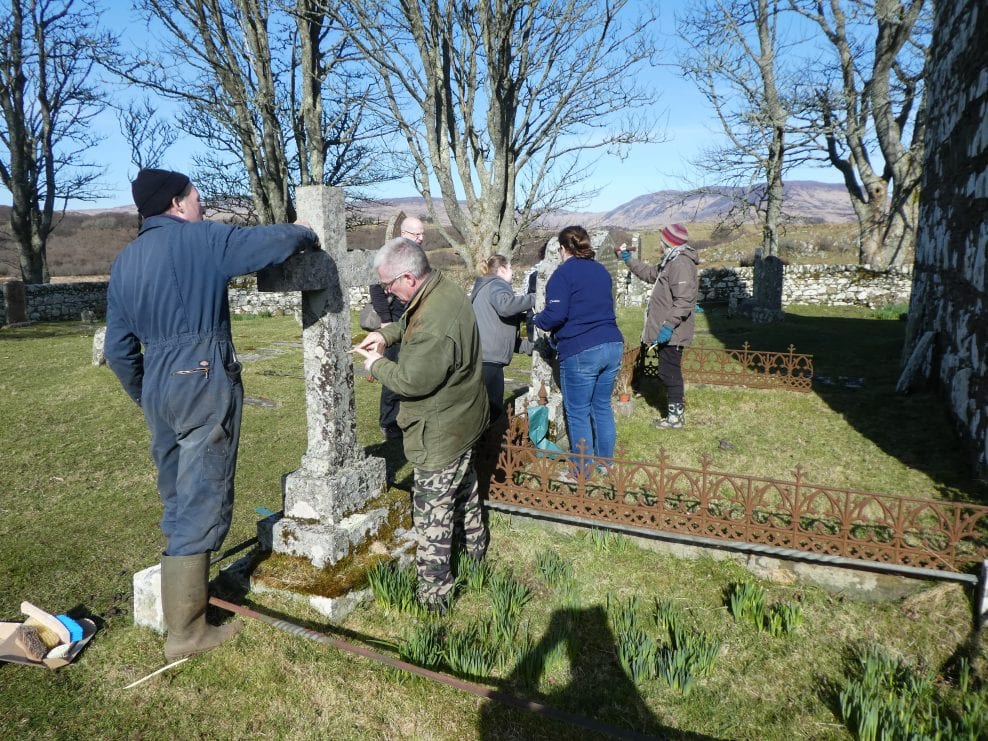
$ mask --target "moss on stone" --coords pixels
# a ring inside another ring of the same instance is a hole
[[[393,560],[392,552],[399,546],[394,533],[400,528],[410,529],[412,525],[411,510],[407,492],[395,489],[388,489],[365,505],[366,510],[386,508],[388,512],[387,518],[377,533],[360,544],[345,557],[334,565],[317,568],[306,558],[278,553],[268,554],[257,566],[252,575],[252,582],[259,583],[268,588],[301,594],[333,598],[367,587],[367,572],[380,562]]]

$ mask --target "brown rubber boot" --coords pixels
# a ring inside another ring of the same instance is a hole
[[[239,622],[215,626],[207,624],[205,617],[208,600],[208,585],[209,553],[203,553],[186,556],[161,556],[161,588],[162,606],[167,633],[164,652],[168,662],[210,650],[235,635],[242,628]]]

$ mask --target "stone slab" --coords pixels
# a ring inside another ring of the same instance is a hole
[[[307,520],[317,520],[328,523],[337,523],[363,507],[368,501],[380,495],[386,484],[386,462],[383,458],[369,457],[352,462],[346,467],[332,471],[328,475],[300,468],[283,478],[284,511],[285,517]]]
[[[388,520],[388,508],[380,508],[355,514],[337,523],[328,523],[304,521],[284,517],[276,522],[272,529],[272,550],[278,553],[304,558],[310,561],[315,569],[334,565],[351,553],[357,546],[372,538]]]
[[[95,331],[93,339],[92,360],[92,365],[95,367],[106,365],[105,350],[105,341],[106,327],[100,327]]]
[[[257,272],[257,289],[261,292],[318,291],[340,286],[340,272],[335,257],[323,251],[297,253],[281,263]],[[336,310],[342,310],[342,299]]]
[[[270,587],[261,582],[251,583],[251,590],[259,594],[271,594],[291,599],[295,601],[307,604],[317,612],[335,622],[341,622],[362,604],[369,602],[374,598],[371,589],[358,590],[333,598],[311,595],[306,595]]]
[[[160,563],[156,564],[134,574],[133,579],[133,597],[134,601],[133,620],[135,625],[149,628],[161,634],[165,634],[165,625],[161,600],[161,586]]]

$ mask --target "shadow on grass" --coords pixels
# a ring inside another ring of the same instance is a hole
[[[812,354],[814,366],[813,392],[857,431],[904,465],[927,474],[937,482],[936,488],[943,498],[968,501],[984,501],[986,492],[980,491],[961,441],[949,420],[943,400],[931,389],[905,395],[896,393],[905,328],[905,321],[851,318],[829,315],[821,310],[820,315],[786,313],[783,321],[771,324],[755,324],[746,319],[727,317],[726,306],[705,306],[709,333],[724,347],[739,348],[747,341],[752,349],[785,352],[793,344],[796,353]],[[698,332],[696,342],[703,342],[703,333]]]
[[[588,608],[563,608],[554,612],[542,638],[521,657],[512,672],[501,684],[504,691],[512,693],[521,691],[530,697],[557,654],[564,652],[569,665],[568,684],[537,695],[537,701],[548,706],[549,711],[524,714],[499,702],[488,702],[481,709],[478,738],[489,740],[511,738],[622,738],[709,739],[713,737],[676,730],[663,725],[643,700],[638,690],[622,669],[617,659],[616,643],[603,607],[596,606]]]

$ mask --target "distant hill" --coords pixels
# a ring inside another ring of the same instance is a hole
[[[735,199],[744,197],[745,191],[739,188],[722,188],[719,193],[692,194],[688,191],[664,190],[640,196],[609,211],[558,211],[541,220],[547,228],[559,228],[568,224],[578,223],[590,227],[611,227],[629,229],[657,229],[671,222],[717,222],[728,213]],[[784,208],[787,218],[802,223],[812,224],[849,223],[856,220],[846,189],[842,184],[824,183],[813,181],[791,181],[784,184]],[[426,210],[424,198],[414,196],[379,200],[362,204],[359,210],[371,219],[386,222],[399,210],[408,215],[425,217]],[[133,214],[135,210],[131,204],[112,208],[78,210],[72,213],[89,216],[108,213]],[[449,223],[440,201],[439,221]],[[757,195],[756,191],[746,196],[750,203]]]
[[[134,205],[123,205],[115,208],[91,208],[69,211],[59,223],[48,244],[49,267],[53,276],[106,274],[117,252],[136,235],[138,219]],[[681,191],[660,191],[638,197],[608,212],[585,212],[559,211],[542,220],[542,225],[550,231],[575,222],[591,229],[606,228],[625,231],[656,230],[669,223],[717,223],[730,208],[731,198],[727,195],[690,195]],[[789,218],[805,224],[831,224],[854,223],[855,217],[848,196],[842,185],[805,181],[793,181],[785,185],[785,209]],[[369,225],[348,234],[348,244],[354,249],[372,249],[381,244],[385,224],[399,211],[411,216],[425,217],[425,202],[421,197],[405,197],[366,203],[360,209],[368,220],[377,222],[376,226]],[[9,206],[0,206],[0,277],[19,275],[18,258],[14,243],[9,236]],[[449,248],[436,229],[427,238],[427,249]],[[439,220],[448,222],[444,211],[440,211]]]
[[[647,230],[660,228],[670,222],[717,222],[729,212],[735,198],[745,195],[741,189],[723,188],[721,194],[690,194],[685,191],[666,190],[640,196],[609,211],[603,212],[558,211],[542,219],[541,223],[548,228],[557,228],[576,223],[595,228],[606,227]],[[813,181],[792,181],[784,184],[784,208],[787,218],[802,223],[812,224],[849,223],[856,220],[847,191],[842,184],[832,184]],[[383,200],[360,209],[374,218],[386,220],[399,209],[407,215],[426,216],[425,200],[417,196]],[[445,212],[441,210],[438,220],[446,221]],[[748,194],[749,201],[755,196]]]

